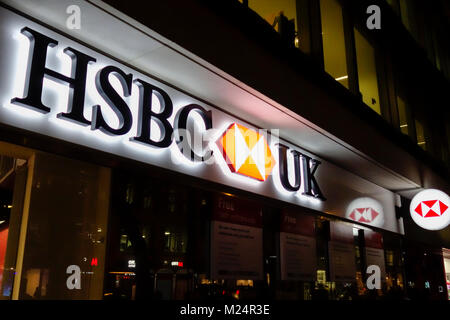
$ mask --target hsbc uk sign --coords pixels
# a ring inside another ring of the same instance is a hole
[[[98,59],[92,54],[88,54],[69,46],[62,48],[62,58],[50,53],[51,48],[58,48],[58,41],[29,27],[24,27],[19,31],[28,41],[28,60],[21,63],[26,67],[26,75],[22,85],[23,92],[22,96],[13,96],[10,100],[12,111],[22,114],[24,108],[29,112],[49,116],[54,112],[53,106],[42,99],[50,82],[68,90],[68,94],[62,98],[65,108],[56,114],[55,120],[60,126],[71,125],[84,130],[84,136],[87,132],[108,137],[129,137],[124,143],[131,144],[139,144],[144,152],[165,149],[181,154],[190,164],[217,164],[216,161],[225,162],[230,173],[262,183],[266,182],[277,165],[278,180],[285,191],[322,200],[326,200],[315,177],[321,162],[299,151],[280,143],[268,144],[279,139],[275,135],[252,129],[241,123],[233,122],[217,135],[218,128],[213,128],[215,110],[206,108],[196,103],[190,103],[179,106],[175,111],[172,97],[166,90],[122,68],[112,64],[98,67],[95,73],[92,70]],[[64,73],[49,66],[49,61],[70,58],[70,72]],[[132,112],[130,98],[133,94],[137,104],[137,112]],[[92,101],[91,105],[87,105],[87,101]]]

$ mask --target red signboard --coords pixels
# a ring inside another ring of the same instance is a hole
[[[364,232],[365,246],[368,247],[380,249],[383,249],[383,243],[382,234],[380,233],[369,230],[364,230]]]
[[[289,233],[302,235],[306,236],[315,237],[315,218],[312,216],[304,215],[300,213],[293,211],[283,210],[281,214],[280,228],[280,232],[285,232]]]
[[[1,287],[2,281],[4,268],[4,264],[6,251],[6,248],[8,236],[8,228],[4,229],[5,230],[0,231],[0,289]]]
[[[255,202],[240,199],[230,196],[220,194],[215,197],[214,205],[213,220],[236,224],[262,228],[262,207]]]
[[[332,221],[330,224],[330,240],[339,242],[352,244],[354,243],[353,228],[352,226],[342,223]]]

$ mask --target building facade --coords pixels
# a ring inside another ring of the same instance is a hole
[[[170,299],[217,300],[265,298],[287,300],[413,299],[448,300],[450,292],[450,228],[430,232],[416,225],[410,214],[411,199],[423,189],[438,189],[450,195],[450,109],[445,95],[449,89],[450,53],[448,39],[450,8],[446,2],[394,1],[285,0],[281,1],[152,1],[144,6],[115,1],[5,1],[0,1],[0,287],[2,299]],[[449,203],[441,203],[436,216],[450,215]],[[373,275],[379,278],[379,286],[371,286]]]

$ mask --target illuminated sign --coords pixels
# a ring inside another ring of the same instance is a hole
[[[432,189],[427,189],[418,193],[412,200],[410,206],[410,214],[415,223],[421,227],[428,230],[442,230],[450,224],[450,200],[449,196],[440,190]]]
[[[346,218],[354,221],[363,223],[378,227],[383,226],[384,222],[384,213],[382,205],[374,199],[367,197],[362,197],[354,200],[348,205],[346,212]]]
[[[160,73],[161,81],[148,73],[161,67],[158,60],[153,61],[156,68],[141,70],[80,43],[6,8],[0,7],[2,30],[0,34],[0,123],[5,126],[17,128],[70,143],[194,177],[318,211],[345,217],[348,199],[369,196],[379,201],[383,209],[385,223],[381,227],[396,233],[402,232],[395,217],[395,194],[370,182],[279,137],[277,128],[262,129],[248,121],[251,113],[259,107],[257,97],[250,105],[230,95],[224,100],[213,101],[217,107],[172,85],[174,74]],[[228,112],[227,102],[244,111],[238,117]],[[289,136],[298,142],[309,137]],[[290,135],[289,129],[285,128],[284,135]],[[184,78],[180,77],[176,83],[182,83]],[[325,196],[332,198],[325,202]]]
[[[105,66],[99,69],[95,76],[95,86],[98,94],[117,120],[115,127],[105,114],[105,107],[98,104],[92,106],[90,118],[85,115],[86,86],[88,74],[88,66],[96,62],[96,58],[67,46],[62,52],[71,58],[72,71],[70,77],[47,67],[46,62],[49,48],[57,46],[59,42],[26,26],[20,32],[28,38],[30,45],[30,52],[24,96],[12,98],[10,104],[21,106],[45,114],[50,113],[51,108],[42,102],[45,79],[69,86],[68,111],[57,113],[57,119],[74,123],[81,126],[89,127],[91,131],[98,131],[110,136],[122,136],[129,133],[134,122],[138,123],[136,135],[130,137],[129,141],[141,144],[151,148],[169,148],[175,140],[180,152],[191,162],[207,162],[211,157],[213,152],[208,145],[197,149],[188,129],[190,119],[196,114],[196,122],[203,126],[205,131],[212,129],[212,112],[197,104],[189,104],[181,107],[175,116],[173,125],[169,120],[174,112],[172,99],[166,91],[114,66]],[[224,159],[232,172],[261,181],[266,181],[276,163],[271,150],[264,136],[256,131],[236,123],[232,123],[218,140]],[[295,184],[290,185],[287,175],[287,147],[279,144],[280,156],[280,179],[284,188],[288,191],[298,191],[300,187],[300,158],[303,166],[304,195],[325,200],[314,176],[315,171],[320,163],[294,150],[289,150],[294,154],[295,168]],[[133,115],[125,99],[131,95],[134,84],[138,89],[138,110],[137,119],[133,119]],[[155,103],[159,105],[159,112],[154,111]],[[152,133],[158,131],[158,138]],[[112,78],[116,79],[114,84]]]
[[[172,116],[173,108],[172,100],[165,91],[138,78],[133,80],[133,74],[127,74],[119,68],[114,66],[106,66],[100,69],[95,76],[95,85],[99,95],[107,104],[119,121],[115,127],[109,124],[100,105],[92,106],[91,120],[87,119],[85,111],[86,86],[88,65],[95,62],[95,58],[69,47],[62,51],[71,58],[73,76],[69,77],[46,67],[48,48],[57,46],[59,42],[25,26],[20,32],[29,39],[31,49],[28,67],[28,75],[26,80],[24,98],[15,97],[11,100],[11,104],[22,106],[41,113],[49,113],[52,108],[42,103],[44,78],[70,86],[70,92],[67,112],[57,113],[57,118],[75,123],[82,126],[89,126],[91,130],[98,130],[107,135],[118,136],[127,134],[131,129],[133,121],[132,113],[124,98],[130,96],[133,82],[139,88],[139,111],[137,135],[130,138],[131,141],[158,148],[167,148],[172,144],[174,129],[181,131],[186,130],[188,118],[191,112],[197,112],[201,117],[207,130],[211,128],[211,112],[198,105],[192,104],[183,107],[176,116],[174,128],[168,120]],[[111,76],[115,77],[118,81],[124,97],[117,92],[111,81]],[[153,112],[153,100],[155,96],[158,99],[162,112]],[[203,161],[204,157],[196,154],[193,150],[189,150],[193,160]],[[159,139],[152,138],[152,131],[159,129],[160,135]],[[158,129],[154,125],[152,121],[157,123]]]

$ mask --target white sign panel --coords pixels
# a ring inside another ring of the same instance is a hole
[[[346,217],[354,221],[367,224],[376,227],[382,227],[384,224],[384,212],[383,207],[380,202],[374,199],[366,197],[361,197],[363,198],[358,198],[352,201],[347,208],[346,213]]]
[[[428,189],[420,192],[412,199],[410,206],[410,214],[415,223],[421,227],[428,230],[440,230],[446,228],[450,223],[450,200],[449,196],[440,190],[432,189]]]
[[[280,232],[280,253],[281,275],[281,280],[295,280],[314,281],[317,268],[316,253],[316,243],[315,238],[292,233]]]
[[[346,224],[333,221],[330,224],[330,240],[328,243],[329,260],[330,276],[331,281],[344,281],[351,282],[356,280],[356,261],[355,248],[353,236],[353,228]]]
[[[355,281],[356,270],[355,259],[355,249],[354,245],[346,243],[335,241],[329,241],[329,247],[330,276],[331,281],[349,281],[347,282]]]
[[[238,279],[259,280],[263,279],[262,232],[261,228],[218,221],[212,221],[211,242],[211,277],[214,279]]]

